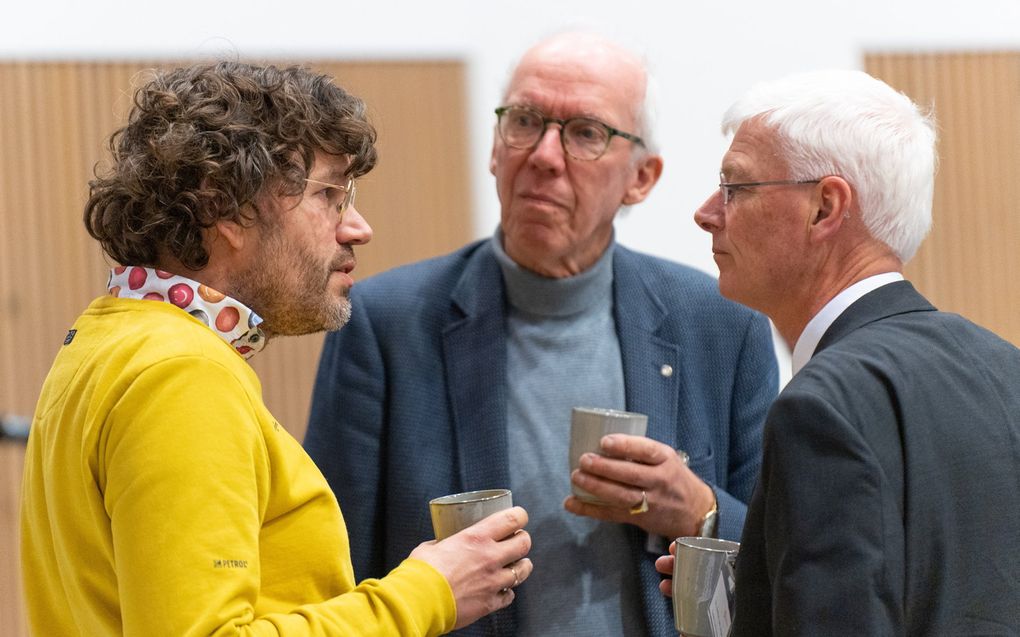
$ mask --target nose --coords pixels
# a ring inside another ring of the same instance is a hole
[[[714,193],[694,212],[694,220],[697,225],[704,230],[711,233],[721,230],[724,226],[725,214],[721,191],[717,188]]]
[[[337,226],[336,239],[338,244],[347,244],[360,245],[368,243],[372,239],[373,232],[370,226],[354,205],[352,205],[344,212],[343,221]]]
[[[529,162],[539,168],[555,170],[561,170],[565,165],[565,153],[561,139],[561,130],[559,126],[548,126],[540,139],[529,155]]]

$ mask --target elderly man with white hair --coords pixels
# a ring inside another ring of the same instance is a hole
[[[509,486],[530,517],[535,570],[512,607],[466,629],[469,635],[674,635],[653,562],[666,549],[663,540],[696,533],[738,539],[761,458],[761,425],[778,383],[768,321],[762,316],[721,297],[711,276],[617,245],[612,224],[621,208],[642,203],[658,181],[664,163],[652,140],[647,72],[640,57],[591,33],[557,34],[526,51],[517,65],[495,114],[491,166],[502,217],[495,235],[445,256],[393,270],[359,283],[352,292],[352,323],[326,340],[305,445],[338,494],[356,548],[354,567],[363,577],[386,574],[400,553],[431,536],[426,501],[446,493]],[[568,452],[572,406],[623,409],[648,415],[648,437],[606,435],[600,454],[585,454],[571,475]],[[605,502],[598,506],[570,496],[572,482]]]
[[[902,275],[903,266],[914,254],[930,227],[935,163],[935,125],[907,97],[861,71],[832,71],[797,75],[753,88],[725,114],[724,129],[735,134],[722,162],[720,187],[695,214],[695,221],[711,235],[723,295],[768,314],[793,350],[794,375],[771,408],[766,421],[762,472],[748,511],[736,573],[736,606],[731,635],[1016,635],[1020,627],[1020,350],[956,314],[938,312]],[[665,557],[656,566],[667,573],[673,558]]]

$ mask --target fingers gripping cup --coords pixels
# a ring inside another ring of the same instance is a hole
[[[437,540],[442,540],[470,526],[496,512],[513,507],[511,490],[505,489],[490,489],[448,495],[433,499],[429,503],[434,532]]]
[[[578,468],[581,455],[588,452],[601,454],[600,445],[601,438],[607,434],[616,433],[645,436],[647,428],[647,416],[643,414],[602,408],[573,407],[571,418],[571,432],[569,458],[571,472]],[[587,491],[571,484],[572,493],[580,499],[590,503],[602,505],[606,503]]]

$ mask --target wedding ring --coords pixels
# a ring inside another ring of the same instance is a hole
[[[648,501],[646,491],[641,491],[642,498],[640,503],[630,508],[628,512],[632,515],[635,515],[647,512],[649,509]]]
[[[503,594],[510,592],[514,588],[518,586],[520,582],[519,577],[516,570],[514,566],[509,565],[506,567],[510,570],[514,577],[514,581],[512,585],[507,587],[502,588],[499,592]]]

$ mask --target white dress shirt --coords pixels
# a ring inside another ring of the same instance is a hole
[[[808,362],[825,332],[838,317],[853,303],[868,293],[882,286],[905,279],[900,272],[889,272],[868,277],[856,283],[845,289],[828,302],[807,324],[795,345],[792,356],[792,374],[795,375]]]

